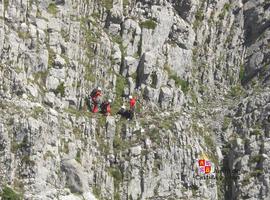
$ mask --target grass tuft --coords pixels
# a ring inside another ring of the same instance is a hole
[[[55,3],[50,3],[47,9],[48,12],[54,16],[56,16],[56,15],[58,11],[57,7]]]
[[[7,186],[6,185],[3,189],[1,195],[0,193],[0,198],[1,196],[2,200],[21,200],[23,199],[21,194],[19,194],[16,192],[11,188]]]
[[[157,25],[157,24],[154,20],[150,19],[151,20],[147,20],[145,21],[140,23],[140,25],[142,28],[151,29],[155,29]]]

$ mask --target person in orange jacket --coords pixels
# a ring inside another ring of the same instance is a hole
[[[92,111],[93,113],[97,113],[98,111],[99,97],[102,96],[101,89],[100,87],[99,87],[95,89],[91,92],[90,96],[91,96],[92,103],[93,101],[93,106]]]
[[[131,96],[131,94],[129,97],[130,109],[132,111],[136,110],[135,109],[136,102],[136,98]]]

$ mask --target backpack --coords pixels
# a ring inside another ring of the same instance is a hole
[[[96,89],[95,89],[91,92],[90,96],[93,97],[95,96],[98,90]]]
[[[106,107],[107,109],[107,103],[105,102],[104,101],[101,105],[101,109],[102,113],[106,113],[107,112]]]

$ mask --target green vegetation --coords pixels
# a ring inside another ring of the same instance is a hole
[[[108,10],[112,9],[113,7],[113,0],[101,0],[101,2],[102,6],[103,6]]]
[[[98,143],[98,148],[100,152],[104,155],[108,155],[110,152],[110,148],[106,141],[105,142],[104,135],[98,135],[97,133],[96,138],[96,139]],[[104,118],[103,115],[102,117]]]
[[[157,84],[157,74],[156,73],[152,73],[151,76],[151,87],[155,88]]]
[[[90,60],[94,58],[95,54],[94,49],[93,51],[93,46],[91,46],[95,43],[98,43],[100,40],[102,30],[100,30],[96,28],[91,28],[91,29],[86,25],[90,23],[90,21],[93,25],[95,22],[91,21],[87,18],[81,18],[80,21],[80,25],[82,30],[83,30],[85,42],[82,47],[86,49],[87,50],[86,53],[87,56]],[[87,64],[89,64],[88,62]]]
[[[192,195],[192,196],[196,196],[199,188],[197,185],[191,185]]]
[[[159,173],[158,173],[162,166],[162,160],[158,159],[155,159],[154,161],[153,172],[157,177]]]
[[[231,4],[229,3],[225,3],[221,13],[220,13],[218,17],[219,17],[220,20],[223,20],[224,19],[227,12],[229,12],[230,8],[231,8]]]
[[[217,174],[218,178],[216,179],[217,181],[217,187],[218,199],[222,199],[224,196],[225,190],[224,192],[225,181],[225,177]]]
[[[224,6],[224,8],[222,8],[228,12],[230,10],[231,6],[231,4],[229,3],[225,3]]]
[[[75,127],[74,129],[73,127],[73,133],[76,139],[81,139],[82,135],[82,131],[79,127]]]
[[[21,143],[19,143],[19,144],[13,141],[12,140],[11,148],[11,152],[16,153],[17,151],[18,150],[27,148],[28,144],[28,137],[26,136],[25,135]]]
[[[54,61],[56,54],[51,48],[48,48],[48,55],[49,53],[48,58],[48,67],[50,68],[54,66]]]
[[[250,175],[247,175],[242,181],[242,185],[245,186],[249,184],[250,182],[250,177],[251,179]]]
[[[181,90],[185,93],[183,94],[187,94],[187,93],[189,90],[189,85],[188,81],[182,79],[178,77],[176,73],[172,71],[169,65],[167,64],[165,64],[164,69],[168,72],[169,78],[174,80],[177,87],[181,86]]]
[[[150,140],[158,144],[161,144],[162,138],[162,136],[159,132],[158,128],[154,128],[149,130],[147,135],[149,136]]]
[[[88,64],[89,65],[85,65],[85,68],[84,79],[88,81],[93,82],[95,81],[95,74],[93,72],[93,67],[92,66]]]
[[[46,160],[50,157],[50,158],[54,158],[55,157],[53,153],[51,151],[47,151],[43,156],[43,159]]]
[[[114,195],[114,200],[121,200],[121,198],[119,192],[115,192]]]
[[[170,77],[175,81],[176,86],[181,86],[181,90],[186,94],[188,92],[189,88],[189,83],[185,80],[181,79],[175,74]]]
[[[251,175],[253,177],[257,177],[263,174],[264,173],[262,169],[256,169],[255,171],[251,172],[250,176]]]
[[[225,116],[223,121],[222,130],[222,131],[226,131],[228,128],[228,127],[230,124],[232,120],[231,118]]]
[[[71,114],[71,115],[75,115],[76,117],[77,118],[81,116],[92,117],[92,113],[87,111],[87,109],[83,110],[79,110],[69,107],[71,108],[64,109],[64,111]],[[76,132],[73,132],[75,135],[76,138]]]
[[[38,84],[40,88],[44,88],[45,83],[46,85],[46,81],[49,71],[48,73],[48,69],[47,71],[41,71],[34,74],[34,82]],[[41,81],[41,83],[38,82]]]
[[[100,19],[100,17],[101,17],[99,12],[93,12],[91,16],[96,19]]]
[[[157,121],[158,125],[157,124],[158,128],[163,128],[167,130],[173,130],[174,126],[174,122],[175,120],[172,116],[168,116],[168,117],[163,119],[159,119],[158,123]]]
[[[75,160],[79,163],[81,163],[81,151],[79,148],[77,151]]]
[[[3,1],[4,3],[4,10],[7,10],[9,5],[9,0],[5,0]]]
[[[119,47],[122,54],[122,59],[124,59],[124,57],[125,57],[127,53],[126,52],[127,46],[125,46],[123,45],[123,41],[121,37],[122,36],[116,35],[118,36],[112,36],[112,41],[120,45],[119,46]]]
[[[244,95],[244,91],[241,85],[239,84],[234,86],[233,86],[230,91],[229,94],[229,96],[234,97],[232,98]]]
[[[157,25],[157,24],[154,20],[150,19],[148,20],[147,20],[143,22],[140,23],[141,28],[151,29],[155,29]]]
[[[26,155],[22,157],[21,161],[26,164],[29,165],[34,166],[35,164],[36,163],[32,160],[31,160],[29,155]]]
[[[85,34],[85,38],[87,42],[88,44],[89,42],[89,44],[98,42],[99,38],[100,40],[100,35],[92,31],[88,30],[85,31],[86,36]]]
[[[116,135],[114,138],[113,143],[114,153],[118,153],[123,151],[127,149],[132,144],[130,144],[126,141],[122,139],[119,135]],[[119,134],[121,133],[116,133]],[[118,129],[118,127],[116,128]],[[118,131],[120,130],[116,130]],[[121,130],[121,127],[120,128]]]
[[[27,39],[31,37],[29,32],[26,32],[18,31],[18,34],[19,38],[23,39],[23,40]]]
[[[253,135],[257,135],[258,136],[263,134],[262,130],[256,128],[255,130],[254,130],[249,134]]]
[[[216,165],[218,164],[218,160],[215,154],[216,150],[216,146],[213,140],[211,135],[204,135],[204,141],[208,149],[208,153],[209,151],[208,155],[211,161],[215,163]]]
[[[32,116],[33,118],[37,118],[41,115],[44,114],[44,109],[41,107],[36,107],[33,109]]]
[[[114,186],[117,191],[119,188],[120,183],[122,182],[123,176],[121,171],[118,166],[117,167],[113,167],[109,168],[109,173],[114,179]]]
[[[9,187],[7,186],[6,185],[3,189],[1,195],[0,193],[0,197],[3,199],[1,200],[21,200],[23,199],[22,194],[19,194]]]
[[[193,28],[196,29],[199,27],[204,19],[204,11],[202,7],[199,9],[198,9],[195,15],[195,20],[193,24]]]
[[[249,161],[252,163],[258,163],[262,162],[265,158],[261,155],[257,155],[250,157]]]
[[[116,97],[112,105],[112,113],[113,115],[117,113],[118,109],[122,106],[123,102],[122,97],[123,97],[124,89],[127,84],[127,80],[123,77],[119,75],[117,75],[116,85],[115,87]]]
[[[65,42],[68,42],[69,40],[69,32],[65,30],[62,28],[60,33],[62,37],[63,39],[64,37]]]
[[[57,86],[57,87],[54,92],[56,95],[60,94],[62,98],[63,97],[65,96],[65,89],[64,82],[63,82],[61,83]]]
[[[61,139],[61,151],[67,154],[69,153],[69,141],[65,141],[65,139]]]
[[[215,145],[211,136],[212,135],[205,135],[204,137],[204,141],[207,147],[210,149],[215,151]]]
[[[124,8],[129,5],[129,0],[123,0],[123,6]]]
[[[239,80],[242,81],[243,81],[245,76],[243,75],[245,75],[245,71],[243,70],[245,70],[244,65],[241,65],[240,67],[239,76]]]
[[[10,126],[14,124],[14,118],[12,117],[7,120],[7,125]]]
[[[195,17],[195,19],[199,21],[203,21],[204,19],[204,12],[202,8],[201,8],[196,12]]]
[[[55,3],[50,3],[47,9],[48,12],[54,16],[56,16],[57,12],[58,12],[57,7]]]
[[[101,187],[95,186],[93,188],[93,192],[94,196],[98,199],[101,199]]]

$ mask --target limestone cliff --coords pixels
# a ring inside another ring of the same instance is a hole
[[[58,0],[0,0],[0,186],[1,198],[4,200],[13,195],[13,199],[42,200],[112,199],[119,200],[151,199],[160,200],[187,199],[191,200],[240,199],[270,199],[270,134],[270,28],[270,0],[81,0],[76,1]],[[221,169],[239,172],[236,180],[223,173],[222,179],[200,180],[195,178],[197,160],[205,156]],[[107,117],[89,112],[85,99],[93,88],[102,87],[104,100],[112,98],[112,115]],[[128,104],[127,98],[130,94],[139,98],[134,121],[129,121],[119,117],[116,113],[122,104]]]

